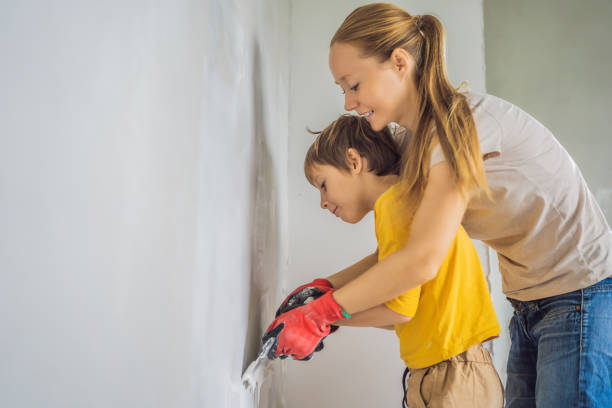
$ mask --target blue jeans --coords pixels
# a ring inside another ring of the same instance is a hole
[[[510,323],[511,346],[507,367],[506,408],[541,407],[612,407],[612,277],[586,288],[561,295],[525,302],[510,299],[515,311]]]

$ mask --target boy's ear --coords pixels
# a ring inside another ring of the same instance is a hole
[[[364,166],[364,157],[361,156],[357,150],[353,148],[349,148],[347,151],[347,160],[350,170],[351,174],[359,174],[363,170]]]

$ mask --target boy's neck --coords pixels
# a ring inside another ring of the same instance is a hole
[[[367,197],[370,208],[372,211],[374,209],[374,205],[378,198],[393,185],[400,181],[400,176],[391,174],[393,175],[378,176],[373,173],[368,173],[367,192]]]

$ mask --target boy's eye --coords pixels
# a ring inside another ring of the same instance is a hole
[[[325,191],[326,187],[326,186],[325,182],[322,182],[321,187],[321,189]]]

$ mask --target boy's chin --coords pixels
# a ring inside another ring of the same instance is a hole
[[[348,218],[340,217],[343,221],[348,223],[355,224],[359,222],[364,218],[366,214],[361,214],[363,215],[358,215],[352,216]]]

